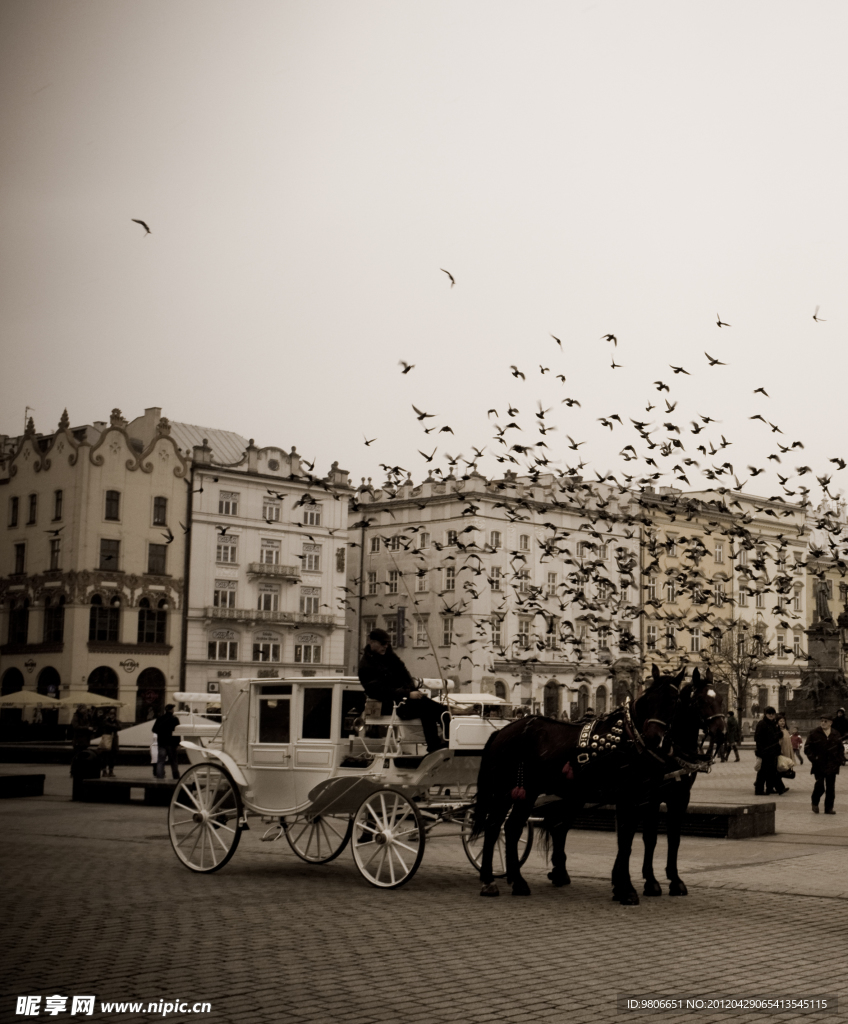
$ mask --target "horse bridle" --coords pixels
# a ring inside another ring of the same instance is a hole
[[[639,753],[649,755],[661,763],[665,764],[665,759],[651,749],[647,744],[644,738],[641,734],[632,717],[630,710],[630,696],[625,696],[624,709],[624,713],[626,726],[630,734],[630,737],[635,744]],[[644,721],[643,726],[652,723],[663,725],[666,729],[671,728],[668,724],[657,718],[651,718]]]

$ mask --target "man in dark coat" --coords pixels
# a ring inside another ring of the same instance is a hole
[[[155,774],[156,778],[165,779],[165,765],[166,759],[170,764],[173,778],[177,780],[180,776],[177,758],[177,749],[179,745],[179,739],[173,736],[174,731],[179,724],[179,720],[174,713],[174,705],[170,704],[165,707],[164,713],[155,720],[152,729],[157,738],[158,752]]]
[[[765,710],[764,715],[755,730],[755,753],[761,760],[761,767],[757,774],[755,782],[755,794],[760,795],[770,795],[774,792],[780,795],[788,791],[778,774],[777,761],[780,751],[781,731],[777,723],[775,708],[768,706]]]
[[[819,727],[811,732],[806,742],[804,750],[811,762],[811,773],[816,779],[812,795],[812,811],[819,814],[819,803],[822,795],[825,795],[825,814],[834,814],[835,790],[835,778],[845,760],[842,736],[828,717],[823,716]]]
[[[444,707],[419,691],[407,668],[391,647],[389,635],[384,630],[374,629],[370,633],[358,670],[359,679],[368,697],[382,702],[382,715],[391,715],[394,703],[398,705],[397,714],[401,720],[420,719],[429,753],[447,746],[438,734],[437,727],[446,711]]]
[[[738,746],[741,741],[741,727],[732,710],[729,710],[726,721],[726,725],[725,742],[721,752],[721,760],[726,763],[729,759],[730,753],[734,753],[736,763],[740,760],[739,755]]]

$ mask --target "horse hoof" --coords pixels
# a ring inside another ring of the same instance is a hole
[[[646,881],[643,890],[643,895],[647,897],[658,897],[662,895],[662,889],[659,883],[655,880]]]
[[[490,883],[483,886],[480,892],[480,896],[487,897],[497,897],[500,895],[498,887],[495,883]]]
[[[555,887],[562,887],[571,883],[570,877],[566,869],[553,869],[547,876]]]
[[[684,896],[688,895],[688,890],[686,886],[682,881],[678,880],[670,883],[669,888],[669,896]]]
[[[531,896],[531,891],[529,885],[522,878],[515,882],[512,887],[512,896]]]
[[[622,894],[613,894],[613,901],[617,901],[624,906],[632,906],[639,905],[640,901],[639,897],[635,890],[631,890],[633,891]]]

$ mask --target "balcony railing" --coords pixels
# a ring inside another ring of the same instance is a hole
[[[247,609],[212,607],[206,607],[206,617],[212,619],[222,619],[253,622],[257,621],[296,624],[334,625],[336,621],[335,616],[330,614],[292,612],[288,611],[275,611],[260,609]]]
[[[296,582],[300,580],[301,576],[301,571],[299,566],[294,566],[257,562],[252,562],[248,564],[248,573],[255,575],[259,575]]]

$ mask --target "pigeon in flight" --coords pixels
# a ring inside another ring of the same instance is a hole
[[[718,313],[717,315],[717,326],[720,328],[724,326],[733,326],[728,323],[722,322]]]
[[[455,285],[455,280],[452,274],[448,271],[443,268],[439,269],[446,274],[450,280],[450,286],[451,288]]]
[[[151,233],[150,227],[143,221],[139,219],[131,218],[132,222],[136,223],[142,226],[145,230],[146,235]]]

